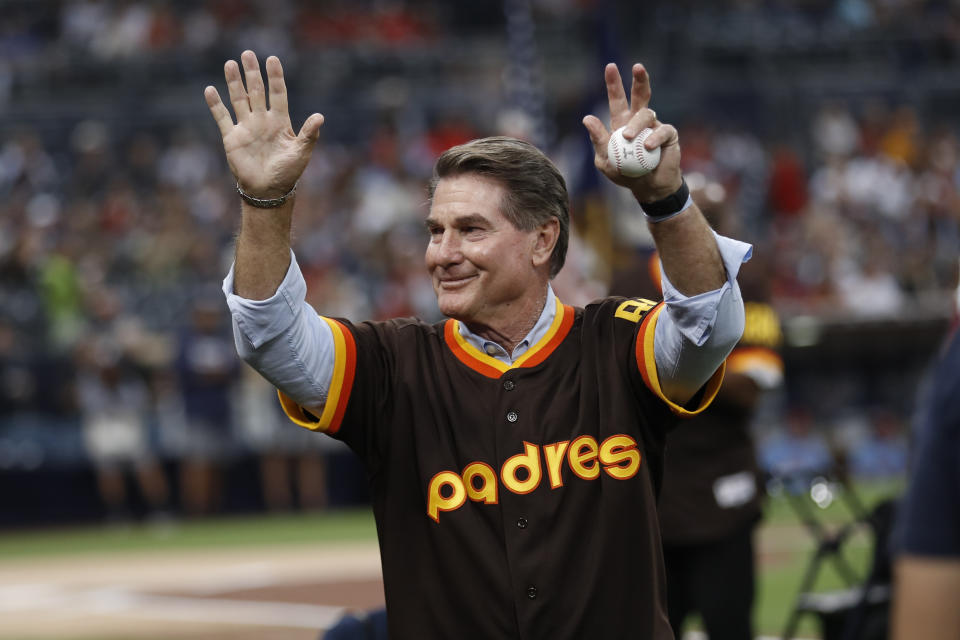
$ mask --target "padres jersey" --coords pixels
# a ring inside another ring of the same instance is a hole
[[[653,351],[654,328],[663,306],[637,299],[611,298],[578,310],[558,302],[554,322],[544,337],[510,366],[483,353],[462,339],[455,319],[431,325],[413,319],[359,323],[323,318],[332,328],[338,357],[323,415],[313,416],[281,393],[283,408],[295,423],[342,439],[362,457],[368,467],[381,552],[390,633],[392,638],[634,638],[664,640],[673,638],[665,613],[664,575],[656,511],[664,438],[678,415],[697,413],[710,403],[723,376],[722,366],[687,410],[668,402],[659,387]]]

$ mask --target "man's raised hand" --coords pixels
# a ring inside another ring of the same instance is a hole
[[[677,131],[673,126],[659,122],[656,114],[649,106],[651,91],[649,75],[642,64],[634,64],[631,70],[632,79],[630,97],[628,101],[618,68],[613,62],[606,66],[604,73],[611,121],[609,131],[600,119],[593,115],[586,116],[583,121],[595,150],[595,166],[612,181],[631,190],[640,202],[653,202],[674,193],[681,185],[679,141]],[[608,158],[607,147],[611,132],[625,126],[624,135],[630,141],[645,128],[652,128],[653,132],[644,142],[646,149],[661,148],[661,159],[656,169],[643,177],[628,177],[620,174],[616,167]]]
[[[244,75],[242,79],[238,64],[233,60],[226,61],[224,69],[229,95],[237,120],[235,125],[215,86],[207,86],[204,92],[206,102],[221,133],[229,167],[244,192],[258,199],[270,199],[285,195],[295,186],[308,163],[324,120],[321,114],[315,113],[307,118],[297,135],[293,131],[288,111],[287,95],[281,63],[276,56],[267,57],[266,64],[269,88],[269,104],[257,57],[253,51],[247,50],[241,54]]]

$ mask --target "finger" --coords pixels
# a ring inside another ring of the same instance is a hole
[[[207,86],[204,91],[204,97],[212,115],[221,133],[222,137],[226,137],[230,132],[234,125],[231,115],[223,103],[219,94],[216,88],[212,86]]]
[[[604,74],[612,125],[615,129],[624,125],[629,118],[630,114],[630,106],[627,101],[621,77],[617,66],[613,63],[607,63]]]
[[[635,113],[624,127],[623,135],[626,139],[631,140],[644,129],[654,127],[656,123],[656,115],[653,110],[644,108]]]
[[[314,144],[319,137],[319,131],[324,122],[324,116],[318,113],[314,113],[305,121],[298,135],[302,142],[308,144]]]
[[[633,65],[632,70],[633,81],[632,79],[630,108],[635,112],[648,106],[651,95],[651,89],[649,75],[642,64],[637,63]]]
[[[651,150],[657,147],[668,147],[679,143],[678,131],[671,125],[665,124],[656,127],[650,135],[644,140],[644,147]]]
[[[238,64],[234,60],[230,60],[225,63],[224,71],[231,103],[233,106],[238,122],[245,120],[250,113],[250,106],[246,91],[243,84]]]
[[[250,108],[252,112],[261,112],[266,111],[266,96],[262,77],[258,60],[254,52],[250,50],[245,50],[241,56],[241,61],[243,65]]]
[[[592,115],[585,116],[582,122],[587,130],[592,143],[597,154],[606,157],[607,149],[607,145],[610,135],[600,119]]]
[[[276,56],[269,56],[266,61],[266,66],[269,89],[269,106],[271,111],[276,111],[285,114],[288,112],[288,105],[287,94],[282,66],[279,60]]]

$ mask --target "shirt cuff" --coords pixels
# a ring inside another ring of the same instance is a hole
[[[660,269],[664,300],[671,319],[679,331],[690,341],[698,346],[702,346],[709,338],[717,317],[717,307],[725,292],[735,286],[737,275],[741,265],[752,257],[752,245],[722,236],[713,231],[727,275],[727,281],[720,289],[688,297],[679,292],[670,282],[664,270]]]
[[[306,284],[295,257],[291,249],[289,269],[273,296],[264,300],[250,300],[234,294],[234,264],[223,281],[222,289],[233,319],[246,340],[256,349],[285,331],[293,322],[300,312],[306,296]]]

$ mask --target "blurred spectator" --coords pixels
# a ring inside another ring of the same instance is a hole
[[[902,106],[894,112],[886,132],[880,142],[881,151],[888,157],[893,160],[909,166],[914,166],[919,159],[920,130],[916,112],[912,106]]]
[[[190,315],[190,323],[181,334],[176,362],[176,369],[182,398],[185,432],[180,453],[180,472],[181,504],[188,515],[196,516],[211,513],[219,508],[222,490],[221,465],[231,450],[234,439],[233,428],[233,386],[239,375],[239,367],[229,329],[224,322],[224,311],[214,298],[204,296],[195,300]]]
[[[850,261],[838,261],[835,278],[836,288],[844,308],[852,314],[859,316],[892,317],[900,311],[905,301],[905,296],[893,274],[884,268],[884,255],[870,251],[865,257],[863,267],[858,267]]]
[[[349,451],[340,442],[303,429],[292,429],[277,400],[276,389],[249,367],[244,366],[242,370],[239,425],[241,435],[248,447],[258,455],[262,497],[265,508],[273,512],[286,512],[298,505],[304,511],[320,510],[328,505],[328,492],[324,456],[331,451]]]
[[[6,422],[17,413],[34,410],[39,387],[29,345],[18,339],[18,333],[15,327],[5,319],[0,318],[0,421]]]
[[[823,106],[814,119],[811,132],[814,145],[819,152],[825,159],[849,157],[859,149],[860,141],[860,135],[858,125],[849,110],[841,103],[831,103]]]
[[[825,439],[815,431],[812,415],[806,409],[795,407],[787,411],[785,430],[776,433],[760,444],[759,454],[761,466],[770,474],[776,476],[798,476],[805,477],[815,474],[829,472],[833,467],[833,457]]]
[[[907,466],[907,444],[905,439],[903,426],[894,414],[885,410],[876,410],[871,415],[871,432],[848,451],[847,460],[851,474],[857,478],[872,479],[880,479],[898,477],[905,473]]]
[[[169,506],[169,489],[163,470],[153,453],[148,424],[150,402],[147,388],[124,354],[120,345],[110,335],[100,335],[81,344],[77,354],[78,368],[77,397],[85,445],[95,468],[98,490],[109,520],[122,523],[132,517],[134,509],[126,488],[126,473],[132,472],[150,514],[156,516],[165,513]]]
[[[795,150],[787,146],[780,146],[773,152],[769,191],[769,205],[775,215],[791,217],[800,214],[807,202],[807,186],[808,182],[805,170]]]

